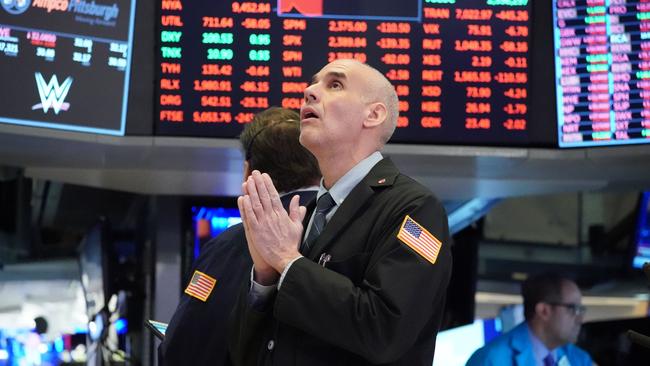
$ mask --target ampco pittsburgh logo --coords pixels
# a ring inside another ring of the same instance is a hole
[[[106,22],[114,20],[118,17],[120,9],[116,3],[109,5],[98,4],[93,0],[89,2],[82,0],[32,0],[32,7],[36,8],[45,9],[49,13],[54,11],[63,12],[70,12],[79,15],[85,15],[100,18]]]
[[[65,101],[65,100],[73,81],[73,77],[67,77],[62,84],[59,83],[56,75],[53,75],[47,83],[40,72],[35,72],[35,78],[41,102],[32,106],[32,110],[42,108],[44,113],[47,113],[51,107],[56,115],[61,110],[67,111],[71,105]]]
[[[88,1],[84,0],[0,0],[0,5],[4,10],[13,15],[20,15],[27,11],[30,7],[47,11],[47,13],[57,12],[74,14],[76,21],[92,25],[115,26],[120,12],[119,6],[115,3],[107,5],[96,3],[95,0]]]

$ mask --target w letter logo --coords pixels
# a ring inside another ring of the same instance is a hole
[[[41,102],[32,106],[32,111],[41,107],[46,114],[51,107],[56,115],[61,110],[67,111],[71,105],[64,101],[68,93],[73,80],[73,78],[71,77],[66,78],[62,84],[59,83],[56,75],[53,75],[49,82],[46,82],[41,73],[35,72],[35,78]]]

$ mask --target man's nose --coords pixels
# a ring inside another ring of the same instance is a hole
[[[304,99],[305,103],[317,102],[318,100],[318,96],[315,85],[316,84],[312,84],[305,89],[304,94]]]

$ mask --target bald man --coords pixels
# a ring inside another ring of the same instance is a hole
[[[243,185],[243,194],[238,200],[253,263],[250,282],[246,285],[231,319],[231,352],[236,365],[431,365],[451,268],[451,256],[446,213],[440,203],[428,189],[401,173],[380,151],[393,133],[398,117],[398,98],[392,85],[382,74],[370,66],[351,60],[337,60],[327,65],[314,76],[311,84],[305,91],[301,114],[300,142],[317,158],[323,176],[316,201],[304,208],[293,198],[288,212],[280,210],[279,196],[269,176],[256,170]]]

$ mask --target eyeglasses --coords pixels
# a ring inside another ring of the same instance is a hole
[[[570,310],[574,316],[584,315],[585,314],[587,309],[586,306],[580,304],[568,303],[554,302],[550,302],[547,304],[554,306],[561,306],[566,308]]]

